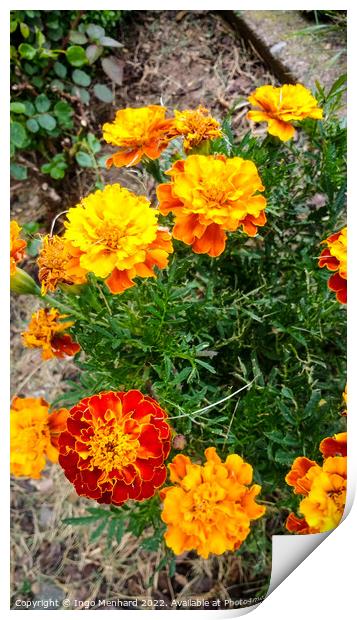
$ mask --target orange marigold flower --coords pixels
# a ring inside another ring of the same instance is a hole
[[[81,253],[79,249],[74,247],[70,242],[62,237],[55,235],[53,237],[46,235],[43,240],[43,245],[40,251],[37,263],[39,267],[39,279],[41,283],[41,291],[43,295],[49,291],[54,292],[59,284],[73,285],[74,284],[82,284],[86,282],[86,270],[80,266],[79,258]]]
[[[85,197],[80,204],[69,210],[65,236],[80,252],[79,260],[81,267],[101,278],[105,278],[108,286],[112,293],[120,293],[134,285],[133,279],[138,276],[143,277],[155,277],[154,267],[163,268],[168,265],[168,254],[173,251],[170,235],[166,229],[160,229],[157,222],[158,212],[151,208],[148,200],[143,196],[138,196],[117,184],[112,184]]]
[[[70,410],[66,430],[59,437],[60,462],[66,476],[74,486],[77,493],[96,500],[100,503],[119,505],[129,499],[144,500],[153,496],[166,479],[166,469],[164,462],[170,450],[170,428],[166,420],[167,414],[156,401],[136,390],[125,392],[104,392],[82,400]]]
[[[166,108],[158,105],[151,105],[141,108],[128,108],[117,111],[114,122],[103,124],[103,137],[106,142],[120,148],[120,150],[111,156],[106,162],[106,166],[110,167],[113,165],[117,167],[128,166],[133,166],[139,163],[144,156],[152,160],[157,159],[173,137],[171,134],[173,126],[173,119],[166,119]]]
[[[184,137],[184,147],[185,151],[188,151],[199,146],[202,142],[216,138],[222,135],[220,124],[217,120],[210,116],[207,109],[200,105],[197,109],[191,110],[175,111],[174,129],[177,134]]]
[[[299,121],[306,118],[319,119],[323,119],[323,110],[319,108],[316,100],[313,96],[309,89],[300,84],[292,85],[286,84],[280,87],[276,87],[269,85],[262,86],[257,88],[248,99],[251,104],[259,108],[259,110],[253,110],[247,113],[247,118],[255,122],[268,122],[268,133],[277,137],[284,141],[291,139],[295,133],[294,127],[290,121]]]
[[[24,476],[39,479],[46,463],[46,457],[53,462],[58,462],[58,436],[66,427],[66,421],[68,414],[67,409],[59,409],[49,414],[49,405],[43,398],[26,398],[14,397],[10,413],[10,431],[11,445],[10,468],[12,474],[17,477]]]
[[[285,480],[289,485],[294,487],[295,494],[307,495],[310,490],[311,486],[311,482],[307,475],[311,467],[318,466],[316,462],[311,460],[306,457],[297,457],[294,461],[290,472],[286,475]]]
[[[299,517],[293,513],[290,513],[286,521],[285,526],[288,531],[292,533],[296,533],[301,535],[304,534],[309,534],[318,533],[318,531],[310,527],[304,518]]]
[[[327,531],[336,527],[339,523],[343,514],[346,499],[347,461],[346,457],[335,456],[326,458],[321,468],[318,464],[310,470],[309,475],[311,482],[311,488],[308,495],[300,502],[299,510],[304,517],[310,528],[314,528],[319,532]]]
[[[23,342],[26,347],[31,348],[42,348],[42,357],[45,361],[54,357],[62,358],[66,356],[72,356],[80,350],[80,346],[74,342],[69,334],[63,333],[67,329],[73,325],[72,321],[64,322],[60,320],[66,318],[66,315],[62,315],[55,308],[41,309],[34,313],[26,331],[22,333]]]
[[[347,227],[344,227],[343,229],[333,234],[321,243],[327,243],[327,247],[323,250],[320,256],[318,265],[322,268],[325,267],[331,271],[337,272],[331,276],[328,281],[328,285],[329,289],[335,292],[337,300],[343,304],[347,304]]]
[[[221,155],[216,156],[190,155],[187,159],[177,161],[166,174],[171,175],[171,182],[159,185],[157,191],[160,212],[165,215],[172,211],[175,217],[175,225],[173,229],[173,237],[191,246],[195,253],[206,253],[213,257],[217,257],[224,251],[226,239],[226,231],[234,231],[241,226],[244,232],[250,236],[256,235],[258,226],[263,226],[266,221],[265,213],[266,201],[265,196],[256,193],[265,190],[255,165],[252,161],[236,157],[228,159]]]
[[[206,462],[202,466],[192,463],[188,457],[182,454],[177,455],[169,466],[172,486],[164,488],[160,493],[163,503],[162,519],[168,526],[165,536],[166,543],[177,555],[189,550],[196,550],[203,558],[207,558],[210,553],[221,554],[228,550],[234,550],[239,548],[250,532],[250,521],[261,517],[265,512],[265,508],[254,501],[261,488],[258,484],[250,486],[253,472],[252,467],[236,454],[230,454],[223,463],[217,454],[215,448],[211,447],[205,450]]]
[[[16,267],[17,263],[23,260],[25,254],[26,242],[18,236],[20,234],[21,228],[15,220],[10,221],[10,275],[15,275],[16,271]]]
[[[322,454],[324,458],[331,456],[347,456],[347,432],[342,432],[326,438],[322,440],[320,444],[319,449]]]

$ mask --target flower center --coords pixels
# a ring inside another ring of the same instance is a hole
[[[114,228],[108,225],[104,225],[97,230],[98,236],[98,243],[105,245],[108,249],[113,250],[117,250],[121,244],[121,240],[123,236],[123,231],[118,228]]]
[[[213,519],[216,506],[217,502],[215,498],[208,492],[203,489],[203,490],[195,492],[193,496],[194,505],[192,510],[193,514],[193,518],[199,520],[206,521]]]
[[[137,451],[140,446],[139,441],[133,437],[125,433],[119,428],[115,428],[111,425],[106,424],[97,428],[94,435],[88,443],[89,451],[92,457],[92,463],[93,467],[97,467],[108,473],[114,469],[120,469],[136,461]]]
[[[338,508],[343,510],[344,509],[345,501],[344,492],[341,490],[336,490],[334,491],[329,491],[328,494],[329,498],[335,503]]]

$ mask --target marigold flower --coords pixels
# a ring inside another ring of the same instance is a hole
[[[10,223],[10,274],[11,276],[15,275],[16,271],[16,264],[23,260],[25,253],[26,241],[20,238],[19,234],[22,229],[18,224],[16,220],[12,220]]]
[[[310,527],[304,518],[300,518],[293,513],[290,513],[286,521],[285,526],[288,531],[292,533],[296,533],[301,535],[304,534],[311,534],[318,533],[318,530]]]
[[[304,457],[299,457],[294,461],[292,469],[286,477],[286,482],[295,488],[295,493],[304,495],[299,506],[299,512],[303,515],[303,519],[291,513],[285,525],[289,531],[301,534],[323,532],[336,527],[341,520],[345,504],[346,494],[347,460],[345,456],[330,456],[324,461],[322,466]],[[333,451],[328,443],[323,445],[326,454]],[[341,437],[337,450],[341,452]]]
[[[117,111],[114,122],[103,124],[103,138],[108,143],[120,147],[120,150],[109,158],[106,163],[107,168],[113,165],[117,167],[128,166],[133,166],[139,163],[144,156],[152,160],[157,159],[173,137],[171,133],[173,126],[173,119],[166,119],[166,108],[158,105],[151,105],[141,108],[128,108]]]
[[[69,210],[65,236],[80,252],[79,261],[81,267],[101,278],[106,278],[106,282],[112,293],[120,293],[135,284],[132,279],[136,277],[155,277],[154,266],[161,268],[167,267],[169,253],[173,251],[170,234],[164,229],[159,229],[157,222],[158,212],[151,208],[148,200],[143,196],[138,196],[117,184],[112,184],[85,197],[80,204]]]
[[[170,449],[170,428],[166,420],[167,414],[154,399],[143,395],[139,390],[131,390],[127,392],[105,392],[83,399],[70,410],[66,430],[60,435],[59,442],[60,455],[59,462],[66,476],[74,486],[77,493],[96,500],[100,503],[119,505],[129,499],[144,500],[153,496],[166,479],[166,469],[164,463]]]
[[[55,291],[59,284],[73,285],[74,284],[82,284],[86,282],[86,270],[80,266],[79,259],[81,253],[79,249],[74,247],[70,242],[62,237],[55,235],[53,237],[46,235],[43,240],[43,245],[40,251],[37,263],[39,267],[39,279],[41,283],[41,290],[42,294]]]
[[[10,413],[10,433],[11,445],[10,468],[12,474],[17,477],[24,476],[39,479],[46,463],[46,457],[53,462],[58,462],[58,436],[65,429],[68,413],[67,409],[59,409],[49,414],[49,405],[43,398],[26,398],[14,397]]]
[[[182,454],[177,455],[169,466],[172,486],[164,488],[160,493],[163,504],[162,519],[168,526],[165,536],[166,543],[177,555],[193,549],[205,559],[210,553],[219,554],[239,548],[250,532],[250,521],[261,517],[265,512],[265,508],[254,501],[261,488],[259,485],[251,485],[253,468],[237,454],[230,454],[223,463],[217,454],[214,446],[205,450],[206,462],[202,466],[192,463],[188,457]]]
[[[299,509],[301,513],[305,518],[310,527],[314,528],[321,533],[337,527],[342,517],[346,499],[347,458],[336,456],[334,457],[328,457],[324,462],[322,467],[318,466],[313,467],[308,474],[311,479],[311,489],[308,495],[300,503]]]
[[[55,308],[45,309],[42,308],[33,314],[27,329],[22,335],[24,345],[29,348],[42,348],[42,357],[45,361],[54,357],[62,358],[66,356],[72,356],[80,350],[80,346],[74,342],[69,334],[63,332],[74,324],[72,321],[64,322],[60,320],[66,318],[66,315],[62,315]]]
[[[213,257],[217,257],[224,251],[227,231],[234,231],[241,226],[244,232],[250,236],[256,235],[258,226],[263,226],[266,221],[265,213],[266,201],[265,196],[256,193],[265,190],[255,165],[252,161],[236,157],[228,159],[221,155],[216,156],[190,155],[187,159],[177,161],[166,174],[171,175],[171,182],[159,185],[157,191],[160,212],[166,216],[171,211],[175,217],[175,225],[173,229],[173,237],[191,246],[195,253],[206,253]]]
[[[328,288],[336,293],[336,297],[339,302],[343,304],[347,304],[347,227],[344,227],[343,229],[333,234],[321,243],[327,243],[327,247],[323,250],[320,256],[318,265],[322,268],[325,267],[331,271],[337,272],[331,276],[328,281]]]
[[[276,87],[269,85],[262,86],[257,88],[248,99],[251,104],[259,108],[259,110],[253,110],[247,113],[247,118],[255,122],[268,122],[268,133],[277,137],[284,141],[291,139],[295,133],[294,127],[290,121],[299,121],[306,118],[319,119],[323,119],[323,110],[318,107],[318,103],[311,93],[309,89],[300,84],[292,85],[286,84],[280,87]]]
[[[202,106],[199,106],[196,110],[191,110],[175,111],[175,116],[174,127],[177,134],[184,137],[184,147],[185,151],[188,151],[199,146],[205,141],[220,137],[223,134],[220,128],[220,124],[217,120],[210,116],[208,110]]]
[[[347,456],[347,432],[342,432],[326,438],[322,440],[320,444],[319,449],[322,454],[324,458],[331,456]]]

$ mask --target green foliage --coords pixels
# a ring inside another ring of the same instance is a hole
[[[113,93],[105,82],[108,77],[110,81],[121,85],[122,73],[122,62],[114,53],[123,46],[113,36],[122,18],[123,11],[12,11],[10,18],[11,42],[11,74],[12,96],[10,109],[11,115],[11,154],[12,160],[11,175],[18,180],[27,179],[28,171],[18,157],[29,151],[37,153],[40,171],[57,180],[61,179],[78,164],[86,159],[76,157],[77,150],[73,146],[78,138],[85,137],[83,127],[89,126],[85,108],[98,99],[109,105],[113,100]],[[95,65],[100,57],[102,66]]]
[[[251,159],[256,163],[265,185],[268,221],[257,237],[249,238],[240,232],[230,234],[225,252],[217,258],[194,254],[189,247],[177,242],[168,269],[157,273],[156,279],[138,279],[136,286],[119,295],[112,295],[102,281],[91,274],[78,295],[62,292],[58,298],[71,312],[76,322],[72,330],[84,353],[77,362],[81,371],[78,381],[69,383],[69,390],[54,405],[71,406],[83,397],[105,390],[126,390],[136,388],[152,396],[167,410],[172,428],[187,439],[186,453],[197,461],[202,460],[205,447],[216,446],[222,458],[233,452],[239,453],[253,466],[255,480],[262,485],[262,499],[268,503],[267,514],[277,534],[283,531],[283,515],[296,508],[297,499],[283,480],[295,457],[303,455],[320,460],[318,448],[321,439],[343,429],[343,420],[339,415],[341,396],[346,380],[345,346],[346,326],[345,308],[338,304],[326,284],[328,274],[317,265],[321,241],[345,224],[346,178],[346,128],[335,116],[346,85],[342,76],[327,93],[317,84],[318,97],[324,108],[324,122],[306,121],[301,124],[298,141],[283,143],[269,135],[262,141],[248,133],[239,143],[235,143],[228,118],[224,124],[224,137],[211,143],[211,151]],[[110,542],[127,530],[139,537],[150,528],[142,544],[146,550],[156,550],[161,543],[163,531],[158,497],[147,501],[109,510],[89,508],[89,515],[69,522],[83,524],[99,521],[92,537],[106,534]],[[269,555],[265,520],[260,520],[240,552],[256,558],[258,575]],[[85,166],[95,159],[100,147],[92,135],[76,151],[77,162]],[[160,181],[169,164],[165,153],[162,160],[145,164],[146,170]]]

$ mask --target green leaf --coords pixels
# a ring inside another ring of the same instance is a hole
[[[87,26],[86,31],[90,39],[97,40],[104,36],[105,36],[105,29],[100,26],[92,23]]]
[[[32,102],[28,101],[24,101],[23,103],[25,107],[25,115],[28,116],[33,116],[35,113],[35,108]]]
[[[96,154],[96,153],[100,152],[101,148],[101,146],[100,141],[96,138],[94,134],[90,133],[87,136],[87,142],[92,152]]]
[[[27,167],[20,164],[15,163],[11,163],[10,166],[10,173],[13,178],[17,180],[22,180],[20,181],[27,179],[28,174],[27,176],[28,171]]]
[[[28,25],[26,23],[22,22],[20,24],[20,31],[23,37],[26,39],[28,38],[30,34],[30,30]]]
[[[104,36],[100,38],[100,42],[102,46],[109,47],[118,48],[123,47],[123,44],[112,38],[110,37]]]
[[[83,151],[78,151],[75,156],[75,158],[77,162],[81,167],[88,168],[92,168],[95,164],[93,158],[88,154]]]
[[[17,122],[11,122],[10,127],[10,135],[12,144],[18,148],[24,147],[27,141],[27,134],[26,130],[23,125]]]
[[[103,47],[95,44],[90,44],[86,49],[86,56],[88,60],[89,63],[92,64],[100,57],[103,51]]]
[[[41,113],[47,112],[50,109],[51,103],[47,96],[45,94],[41,94],[35,98],[35,106],[38,112]]]
[[[113,100],[113,96],[112,92],[106,85],[102,84],[95,84],[94,89],[94,93],[97,98],[102,101],[106,103],[111,103]]]
[[[93,516],[84,516],[82,517],[71,517],[63,519],[62,522],[69,525],[84,525],[89,524],[94,522],[99,519]]]
[[[31,118],[26,121],[26,126],[29,131],[33,133],[36,133],[38,130],[39,132],[39,125],[36,119],[35,118]]]
[[[59,78],[63,79],[66,77],[67,73],[67,67],[62,63],[58,61],[57,60],[54,64],[53,68],[56,74]]]
[[[18,48],[19,54],[20,52],[21,57],[31,60],[36,56],[37,50],[32,46],[26,43],[21,43]]]
[[[72,106],[68,103],[64,101],[58,101],[54,107],[54,113],[61,125],[65,125],[69,127],[73,126],[72,117],[74,113]]]
[[[51,131],[55,128],[57,124],[56,119],[52,115],[45,113],[40,115],[37,118],[39,124],[42,128],[48,130],[46,131]]]
[[[26,107],[24,103],[18,102],[12,102],[10,105],[10,111],[15,113],[24,114],[26,113]]]
[[[85,89],[77,86],[72,87],[72,94],[80,99],[82,103],[88,105],[88,104],[90,100],[90,96],[89,92]]]
[[[72,78],[75,83],[80,86],[84,87],[88,87],[91,83],[91,79],[89,75],[83,71],[79,69],[75,69],[72,74]]]
[[[69,35],[69,39],[72,43],[80,45],[84,44],[87,42],[87,38],[84,33],[78,32],[79,31],[75,31],[71,30]]]
[[[108,519],[103,519],[102,521],[97,527],[91,534],[90,537],[90,541],[93,542],[101,536],[108,524]]]
[[[76,67],[80,67],[88,63],[87,57],[84,49],[79,46],[75,45],[69,47],[66,51],[66,55],[68,62],[72,65]]]

